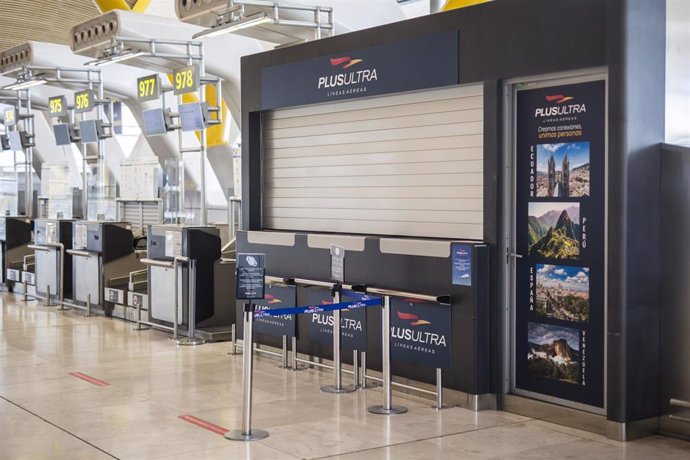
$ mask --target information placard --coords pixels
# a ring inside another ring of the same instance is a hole
[[[465,243],[451,243],[452,259],[452,281],[453,285],[472,286],[472,245]]]
[[[331,266],[331,276],[332,280],[337,282],[344,283],[344,267],[345,249],[341,246],[330,244]]]
[[[251,254],[245,253],[237,255],[237,262],[236,285],[237,287],[236,298],[245,300],[258,299],[263,299],[265,294],[265,254]]]
[[[605,270],[606,124],[606,80],[580,82],[521,89],[516,92],[515,152],[516,158],[516,252],[523,256],[515,262],[515,369],[516,389],[599,408],[604,406]]]

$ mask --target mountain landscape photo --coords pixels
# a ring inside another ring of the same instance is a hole
[[[580,250],[580,216],[578,203],[534,203],[529,203],[528,232],[528,240],[529,254],[547,258],[566,260],[575,260],[579,258]]]
[[[537,177],[536,181],[538,197],[585,197],[590,195],[590,142],[575,142],[573,143],[545,144],[537,145]]]
[[[585,322],[589,320],[590,303],[589,298],[589,269],[585,267],[577,267],[542,264],[537,264],[536,303],[535,313],[540,316],[570,321]]]
[[[528,369],[530,374],[536,377],[546,378],[575,384],[579,384],[580,358],[579,331],[575,329],[541,323],[531,322],[528,325]]]

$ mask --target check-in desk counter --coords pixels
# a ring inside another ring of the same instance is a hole
[[[234,288],[230,282],[232,275],[221,277],[222,270],[227,270],[227,265],[220,265],[221,251],[221,241],[219,228],[210,226],[151,225],[149,229],[147,243],[147,258],[143,262],[148,268],[148,312],[149,322],[167,327],[173,327],[175,319],[175,306],[177,306],[177,324],[181,331],[189,329],[190,312],[195,312],[194,316],[197,336],[209,341],[228,339],[232,323],[234,322]],[[226,308],[221,308],[222,302],[227,303]]]
[[[131,224],[122,222],[109,222],[79,221],[74,223],[73,238],[73,249],[65,251],[73,257],[73,300],[76,305],[90,307],[92,311],[109,315],[112,311],[112,304],[106,302],[105,290],[113,288],[118,289],[126,289],[129,279],[130,272],[144,268],[134,250]]]
[[[74,221],[63,219],[37,219],[34,223],[34,244],[29,247],[34,250],[35,272],[35,289],[38,296],[47,298],[49,292],[51,299],[57,299],[72,298],[73,287],[72,266],[72,256],[65,251],[72,250],[73,240],[73,231]]]
[[[2,216],[0,219],[0,265],[2,269],[1,279],[11,290],[15,283],[22,281],[22,274],[27,256],[33,255],[33,250],[29,248],[32,238],[32,225],[31,220],[27,217],[12,217]]]

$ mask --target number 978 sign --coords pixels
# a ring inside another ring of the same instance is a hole
[[[179,95],[197,91],[200,85],[199,70],[197,66],[193,65],[182,68],[176,70],[173,75],[173,80],[174,94]]]

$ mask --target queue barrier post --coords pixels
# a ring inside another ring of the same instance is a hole
[[[47,288],[46,302],[45,305],[47,307],[54,307],[58,305],[52,302],[51,291],[51,285],[48,285]]]
[[[334,394],[350,393],[356,391],[356,387],[352,385],[343,385],[342,380],[341,340],[341,312],[339,308],[332,311],[333,319],[333,362],[334,384],[321,387],[322,392]],[[341,297],[341,287],[338,283],[333,290],[333,304],[339,304]]]
[[[283,335],[282,338],[282,354],[281,358],[282,360],[281,364],[278,368],[285,369],[289,369],[290,367],[288,361],[288,340],[287,335]]]
[[[196,337],[196,301],[190,298],[188,302],[188,325],[187,336],[177,340],[175,344],[182,346],[195,346],[204,344],[206,340]],[[196,260],[189,260],[189,276],[193,279],[189,280],[189,286],[196,286]],[[175,277],[177,280],[177,272],[175,272]],[[177,292],[176,290],[175,296],[177,296]]]
[[[291,350],[291,371],[299,371],[307,369],[308,367],[300,364],[298,361],[297,342],[297,337],[293,335],[292,339]]]
[[[243,358],[243,396],[242,429],[228,431],[223,435],[226,439],[238,441],[251,441],[264,439],[269,436],[269,432],[262,430],[253,430],[251,426],[252,410],[253,361],[253,327],[254,307],[251,301],[244,304],[244,321],[243,325],[244,329]]]
[[[435,410],[439,411],[453,407],[451,406],[445,405],[443,401],[443,396],[442,373],[442,369],[437,367],[436,372],[436,401],[435,405],[431,406],[431,410]]]
[[[382,314],[382,364],[383,396],[383,404],[379,405],[375,405],[368,408],[369,413],[381,415],[392,415],[403,414],[409,410],[403,406],[393,406],[392,401],[391,368],[390,361],[390,296],[386,295],[383,297]]]

